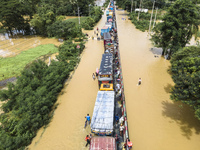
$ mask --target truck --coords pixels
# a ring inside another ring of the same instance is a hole
[[[107,16],[107,21],[110,19],[112,19],[112,16]]]
[[[112,22],[107,22],[106,21],[105,26],[108,26],[109,27],[109,31],[111,31],[113,29],[113,25]]]
[[[113,12],[109,12],[109,16],[112,16],[113,18]]]
[[[106,11],[106,16],[110,15],[109,14],[109,10]]]
[[[104,84],[109,83],[109,84],[113,83],[113,54],[109,53],[107,54],[102,54],[102,58],[100,67],[98,77],[99,88],[102,85],[100,84]]]
[[[103,53],[110,53],[114,54],[114,44],[113,43],[109,43],[105,45],[104,48],[105,52]]]
[[[91,132],[95,134],[96,135],[103,136],[108,135],[112,135],[113,133],[114,125],[113,127],[114,119],[114,102],[115,92],[113,91],[98,91],[96,100],[93,112],[93,115],[91,121]]]
[[[107,32],[109,32],[109,30],[110,30],[108,26],[104,26],[101,30],[101,35],[103,39],[103,34]]]
[[[117,150],[117,146],[116,141],[114,137],[92,137],[91,140],[91,142],[89,150]]]
[[[112,39],[110,33],[109,32],[105,32],[104,34],[103,32],[104,45],[104,46],[109,43],[112,43]]]

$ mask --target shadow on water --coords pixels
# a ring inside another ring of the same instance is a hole
[[[190,106],[183,104],[180,102],[175,102],[171,103],[171,102],[164,101],[163,103],[162,101],[163,109],[162,115],[170,118],[174,121],[170,121],[170,123],[176,122],[180,127],[183,136],[190,140],[191,139],[190,137],[194,134],[199,134],[200,132],[200,121],[196,118],[194,116],[194,112]],[[195,133],[193,133],[193,128],[195,131]]]
[[[168,83],[167,86],[164,87],[164,90],[167,92],[165,93],[170,93],[173,86],[174,85],[172,85]]]

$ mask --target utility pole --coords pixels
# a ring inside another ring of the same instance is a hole
[[[91,4],[89,4],[89,17],[90,15],[90,8]]]
[[[78,6],[77,10],[78,8],[78,12],[79,24],[80,26],[80,14],[79,10],[80,11]]]
[[[157,6],[156,11],[155,17],[154,20],[153,27],[152,30],[154,28],[156,19],[158,7]]]
[[[141,9],[141,4],[142,0],[140,0],[140,4],[138,16],[138,20],[139,22],[139,17]]]
[[[136,9],[137,1],[135,1],[135,11]],[[135,12],[136,14],[136,11]]]
[[[131,7],[131,13],[132,13],[133,1],[134,0],[132,0]]]
[[[149,27],[149,33],[147,34],[150,34],[151,24],[153,13],[155,2],[155,0],[154,0],[152,10],[150,22]]]

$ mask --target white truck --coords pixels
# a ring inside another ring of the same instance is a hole
[[[112,135],[113,131],[114,112],[114,95],[115,95],[114,91],[98,91],[97,97],[96,100],[95,105],[91,122],[91,132],[97,135]]]

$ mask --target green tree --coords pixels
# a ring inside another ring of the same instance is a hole
[[[26,15],[26,9],[22,3],[20,1],[16,0],[1,0],[0,9],[0,21],[2,24],[2,28],[6,29],[6,31],[13,35],[13,30],[22,30],[26,33],[28,34],[30,32],[29,23],[28,25],[28,20],[25,20],[23,17],[23,15]]]
[[[167,49],[171,49],[169,55],[176,52],[179,48],[185,47],[185,46],[190,40],[194,32],[198,30],[199,20],[199,13],[196,6],[191,1],[185,0],[177,0],[168,10],[166,14],[165,14],[163,18],[163,22],[158,24],[155,28],[154,30],[154,34],[152,36],[152,40],[155,44],[156,46],[164,48],[163,49],[163,56],[167,51]]]
[[[78,28],[74,22],[64,21],[57,21],[55,22],[51,25],[47,27],[47,33],[49,37],[51,37],[64,38],[65,40],[70,38],[74,38],[77,37],[78,34],[81,33],[81,29],[79,27]]]
[[[47,36],[47,27],[54,23],[56,19],[55,8],[53,7],[54,5],[49,2],[46,3],[44,0],[37,9],[37,14],[35,14],[33,18],[30,23],[31,23],[31,24],[35,29],[37,34],[41,34],[42,35]]]
[[[175,101],[180,101],[194,108],[195,112],[195,116],[200,120],[200,47],[197,47],[193,46],[191,47],[186,47],[182,49],[181,49],[174,54],[171,60],[171,64],[172,78],[175,84],[173,88],[172,89],[171,95],[171,99]]]

